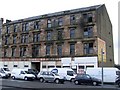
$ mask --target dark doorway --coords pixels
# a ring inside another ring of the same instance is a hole
[[[33,62],[31,63],[32,69],[36,69],[36,70],[40,71],[40,62]]]

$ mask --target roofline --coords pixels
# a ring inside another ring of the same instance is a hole
[[[18,23],[31,21],[39,19],[49,18],[52,17],[65,15],[74,13],[83,12],[95,10],[102,6],[103,5],[105,4],[99,4],[101,5],[97,5],[86,7],[75,9],[67,10],[53,13],[46,14],[37,16],[30,17],[22,19],[12,21],[4,23],[4,25],[8,25]]]

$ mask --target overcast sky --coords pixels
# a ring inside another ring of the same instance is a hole
[[[13,21],[14,20],[22,19],[24,18],[40,15],[61,11],[73,9],[84,7],[92,6],[94,5],[105,4],[111,21],[113,26],[113,30],[114,46],[114,57],[116,65],[118,62],[118,1],[120,0],[84,0],[86,1],[82,0],[0,0],[0,18],[9,19]]]

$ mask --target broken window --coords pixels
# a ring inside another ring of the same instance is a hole
[[[58,45],[57,48],[57,53],[60,57],[62,54],[62,45]]]
[[[85,13],[87,14],[83,14],[84,20],[84,21],[89,23],[93,21],[93,14],[91,13]]]
[[[32,48],[32,57],[36,57],[39,56],[39,45],[33,45]]]
[[[75,28],[70,28],[70,38],[75,38]]]
[[[93,43],[85,43],[84,46],[84,54],[93,54]]]
[[[61,40],[62,39],[62,35],[63,31],[61,28],[59,31],[58,29],[58,40]]]
[[[51,40],[51,32],[47,32],[47,37],[46,38],[47,40]]]
[[[50,45],[47,45],[46,48],[46,55],[50,55]]]
[[[74,24],[76,20],[76,19],[75,15],[71,15],[70,18],[70,24]]]
[[[16,48],[14,46],[12,49],[12,57],[15,57],[15,52]]]
[[[84,29],[84,37],[88,38],[93,36],[93,27],[88,27]]]
[[[58,25],[61,26],[63,25],[63,18],[61,17],[62,18],[58,18]]]
[[[70,44],[70,55],[75,55],[75,44]]]
[[[47,22],[47,27],[50,28],[52,27],[52,24],[51,19],[48,19]]]

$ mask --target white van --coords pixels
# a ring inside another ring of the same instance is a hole
[[[11,75],[11,74],[10,70],[6,67],[1,67],[0,70],[1,73],[2,71],[1,75],[4,75],[2,76],[6,75],[6,77],[10,77]]]
[[[107,83],[114,83],[117,76],[117,74],[119,70],[117,68],[111,67],[104,67],[103,70],[103,81]],[[91,76],[102,80],[102,68],[100,67],[98,68],[87,68],[86,73],[87,74],[89,74]]]
[[[19,79],[30,80],[34,80],[35,78],[36,77],[32,74],[29,74],[28,72],[23,69],[13,69],[11,73],[12,80],[13,79]]]
[[[54,73],[56,73],[61,76],[66,78],[66,80],[73,81],[74,81],[75,77],[76,77],[76,73],[70,68],[51,68],[48,70]]]

